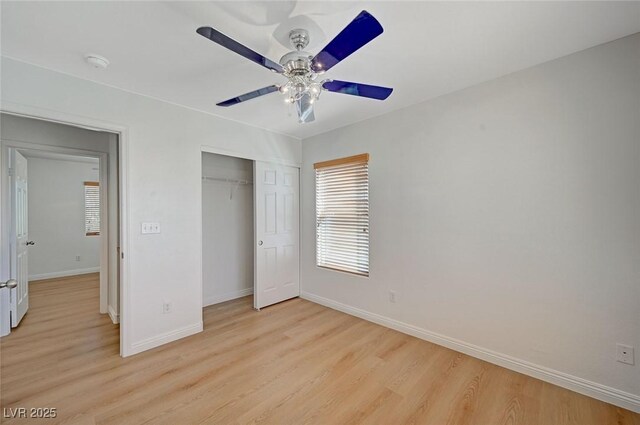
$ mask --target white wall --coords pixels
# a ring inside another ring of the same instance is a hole
[[[640,34],[628,37],[421,104],[303,141],[301,271],[303,296],[398,326],[414,333],[484,357],[591,394],[640,410],[640,113]],[[370,152],[371,277],[367,279],[315,267],[314,202],[313,162]],[[616,342],[636,346],[636,366],[615,362]],[[573,377],[545,376],[539,365]],[[397,290],[397,303],[389,303],[388,290]]]
[[[203,213],[203,305],[210,305],[248,295],[253,292],[254,241],[253,222],[253,185],[239,185],[211,180],[203,180],[202,191]],[[207,153],[202,154],[202,170],[203,176],[227,179],[253,181],[253,161]]]
[[[121,294],[122,314],[121,321],[124,331],[123,351],[126,356],[199,331],[202,327],[202,248],[201,151],[203,146],[235,153],[241,156],[266,160],[281,160],[297,163],[301,161],[301,148],[298,140],[210,115],[73,77],[2,57],[2,108],[16,109],[33,108],[44,113],[50,112],[67,117],[111,123],[126,127],[128,150],[127,183],[129,252],[124,252],[129,284]],[[160,222],[162,234],[142,235],[140,230],[141,222]],[[172,303],[172,313],[163,315],[161,307],[165,301]]]
[[[99,176],[97,159],[91,162],[84,162],[30,157],[28,161],[28,214],[29,236],[36,244],[29,249],[29,279],[33,280],[91,272],[98,272],[100,264],[100,236],[85,236],[84,181],[98,181]],[[76,262],[76,256],[80,256],[80,260]]]

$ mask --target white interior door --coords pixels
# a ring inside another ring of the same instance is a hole
[[[18,286],[12,289],[10,294],[11,326],[16,327],[27,311],[29,303],[28,294],[28,243],[33,244],[28,239],[28,233],[27,162],[26,158],[14,149],[10,149],[10,168],[12,201],[11,202],[12,232],[10,254],[11,252],[10,270],[11,277],[17,280]]]
[[[256,310],[300,295],[299,274],[299,169],[294,167],[255,161],[254,165],[255,227],[255,257],[254,306]]]

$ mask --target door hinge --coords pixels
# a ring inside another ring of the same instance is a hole
[[[13,168],[9,168],[8,170],[8,174],[10,177],[13,176]]]

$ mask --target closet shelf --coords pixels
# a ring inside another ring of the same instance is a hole
[[[238,185],[251,185],[254,183],[248,180],[236,179],[220,178],[216,177],[204,176],[202,178],[203,180],[230,183]]]
[[[227,183],[231,183],[230,188],[229,199],[232,200],[235,192],[239,186],[253,185],[253,182],[248,180],[223,178],[206,176],[202,176],[202,180],[209,181]]]

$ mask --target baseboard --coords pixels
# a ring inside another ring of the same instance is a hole
[[[305,299],[325,306],[378,324],[421,339],[437,344],[468,355],[524,374],[597,399],[635,412],[640,414],[640,396],[636,395],[590,381],[568,374],[506,355],[433,332],[374,313],[347,305],[336,301],[303,291],[300,296]]]
[[[108,308],[108,313],[111,319],[114,324],[118,324],[119,322],[119,315],[111,305],[109,305]]]
[[[203,307],[212,305],[239,298],[253,294],[253,288],[248,288],[240,290],[225,293],[221,295],[203,298]]]
[[[94,267],[92,268],[87,268],[70,270],[54,272],[32,275],[31,274],[28,278],[29,281],[34,281],[38,280],[55,278],[62,277],[79,275],[100,272],[100,267]]]
[[[203,323],[200,322],[158,335],[132,344],[130,350],[128,350],[127,356],[133,355],[177,340],[203,331]]]

